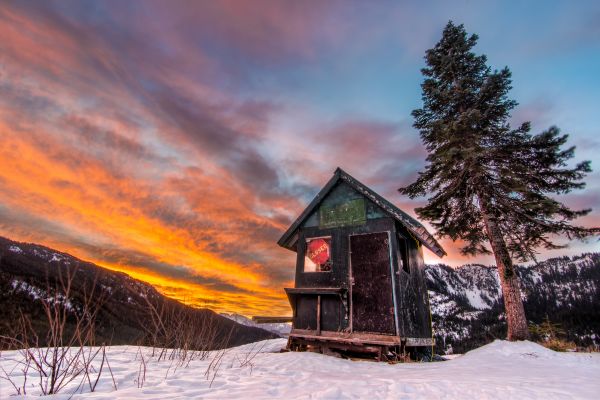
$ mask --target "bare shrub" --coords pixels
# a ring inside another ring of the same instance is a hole
[[[237,354],[236,359],[239,364],[240,368],[250,367],[250,375],[252,374],[254,366],[254,360],[257,355],[261,353],[266,343],[266,342],[257,342],[253,344],[249,351],[244,354],[244,357],[240,358]],[[259,344],[260,343],[260,347]]]
[[[145,299],[146,309],[141,315],[145,323],[141,323],[146,332],[146,343],[152,347],[151,358],[158,362],[167,361],[171,362],[165,373],[165,379],[179,368],[187,368],[194,360],[209,361],[208,365],[204,373],[205,378],[210,381],[211,387],[227,353],[230,341],[236,325],[232,324],[230,329],[225,329],[219,325],[217,317],[209,311],[191,309],[175,301],[167,300],[152,296],[151,292],[147,292],[141,297]],[[140,352],[140,365],[137,381],[137,385],[143,385],[144,377],[148,362]]]
[[[138,348],[138,352],[136,355],[136,359],[138,354],[139,354],[140,358],[140,363],[138,369],[138,374],[136,379],[135,382],[136,383],[138,388],[142,388],[145,382],[146,378],[146,370],[147,372],[146,360],[141,348]]]
[[[25,395],[28,387],[27,382],[30,375],[37,381],[37,386],[43,396],[59,393],[72,382],[81,379],[73,392],[80,390],[86,385],[91,392],[95,390],[106,365],[111,376],[116,390],[116,384],[107,358],[105,343],[95,349],[95,333],[97,316],[106,298],[105,292],[97,290],[97,275],[91,282],[84,279],[81,296],[75,301],[73,285],[78,269],[62,268],[58,265],[52,280],[46,270],[46,286],[45,297],[41,299],[44,320],[47,324],[47,335],[41,339],[36,332],[29,317],[21,313],[12,335],[2,337],[4,343],[8,348],[17,349],[20,356],[16,361],[16,367],[24,377],[19,385],[14,374],[15,370],[9,371],[2,370],[2,378],[10,382],[17,394]],[[98,370],[93,367],[96,362],[100,363]]]
[[[566,333],[560,324],[551,322],[547,314],[545,320],[539,324],[535,324],[531,323],[529,326],[529,331],[532,339],[536,341],[543,346],[552,350],[562,352],[575,350],[578,346],[573,342],[566,339]]]
[[[225,355],[229,349],[221,349],[216,351],[212,359],[208,365],[205,371],[204,375],[208,381],[210,380],[209,388],[211,387],[219,371],[222,364],[223,359]]]
[[[157,361],[166,360],[176,361],[177,367],[186,366],[192,361],[198,359],[202,360],[206,359],[212,350],[227,348],[233,333],[234,325],[229,330],[224,332],[219,326],[217,318],[206,310],[197,310],[188,308],[175,301],[166,301],[152,297],[148,292],[143,297],[146,303],[146,312],[141,314],[146,323],[141,323],[146,332],[146,342],[153,348],[152,357],[156,357]]]

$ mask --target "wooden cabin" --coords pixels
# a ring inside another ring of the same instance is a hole
[[[322,351],[337,350],[376,352],[380,356],[389,351],[404,351],[412,347],[433,345],[430,310],[424,272],[423,245],[441,258],[446,253],[435,239],[420,223],[342,170],[338,168],[331,179],[279,240],[279,245],[297,253],[295,288],[285,288],[293,313],[292,329],[288,343],[288,350],[318,349]]]

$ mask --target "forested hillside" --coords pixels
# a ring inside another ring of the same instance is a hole
[[[29,330],[29,340],[37,335],[38,345],[45,345],[50,322],[47,313],[60,317],[59,312],[66,311],[66,331],[70,336],[78,321],[89,318],[87,314],[94,314],[94,342],[100,344],[145,344],[171,347],[184,339],[191,346],[216,347],[238,345],[278,337],[273,333],[254,327],[243,326],[206,309],[192,308],[160,294],[152,285],[132,278],[126,274],[105,269],[67,254],[40,245],[16,242],[0,237],[0,337],[23,337],[23,321]],[[0,349],[3,343],[0,339]]]
[[[456,269],[442,264],[427,266],[426,272],[433,323],[439,351],[443,349],[447,351],[462,352],[475,348],[499,338],[504,339],[506,332],[501,293],[496,268],[480,265],[465,265]],[[600,253],[589,253],[578,256],[554,258],[529,266],[519,266],[517,270],[520,280],[525,309],[529,323],[540,324],[547,318],[552,322],[558,324],[565,332],[565,339],[582,346],[587,346],[600,343]]]

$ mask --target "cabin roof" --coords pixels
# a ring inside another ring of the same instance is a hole
[[[278,241],[278,245],[293,251],[297,240],[297,232],[302,223],[305,221],[340,180],[345,182],[374,203],[400,223],[426,247],[440,257],[443,257],[446,253],[439,243],[426,229],[423,225],[375,192],[351,176],[340,168],[336,168],[334,175],[324,187],[319,192],[307,207],[288,229]]]

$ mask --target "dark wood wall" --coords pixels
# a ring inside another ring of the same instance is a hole
[[[426,338],[431,338],[431,326],[428,296],[424,272],[425,265],[423,258],[422,249],[419,244],[401,224],[396,223],[396,233],[397,240],[393,242],[394,247],[393,252],[397,280],[396,283],[399,289],[397,292],[397,305],[399,312],[399,321],[401,336],[407,337]],[[398,261],[402,254],[402,250],[397,247],[405,247],[405,251],[408,253],[405,258],[408,262],[408,273]]]

